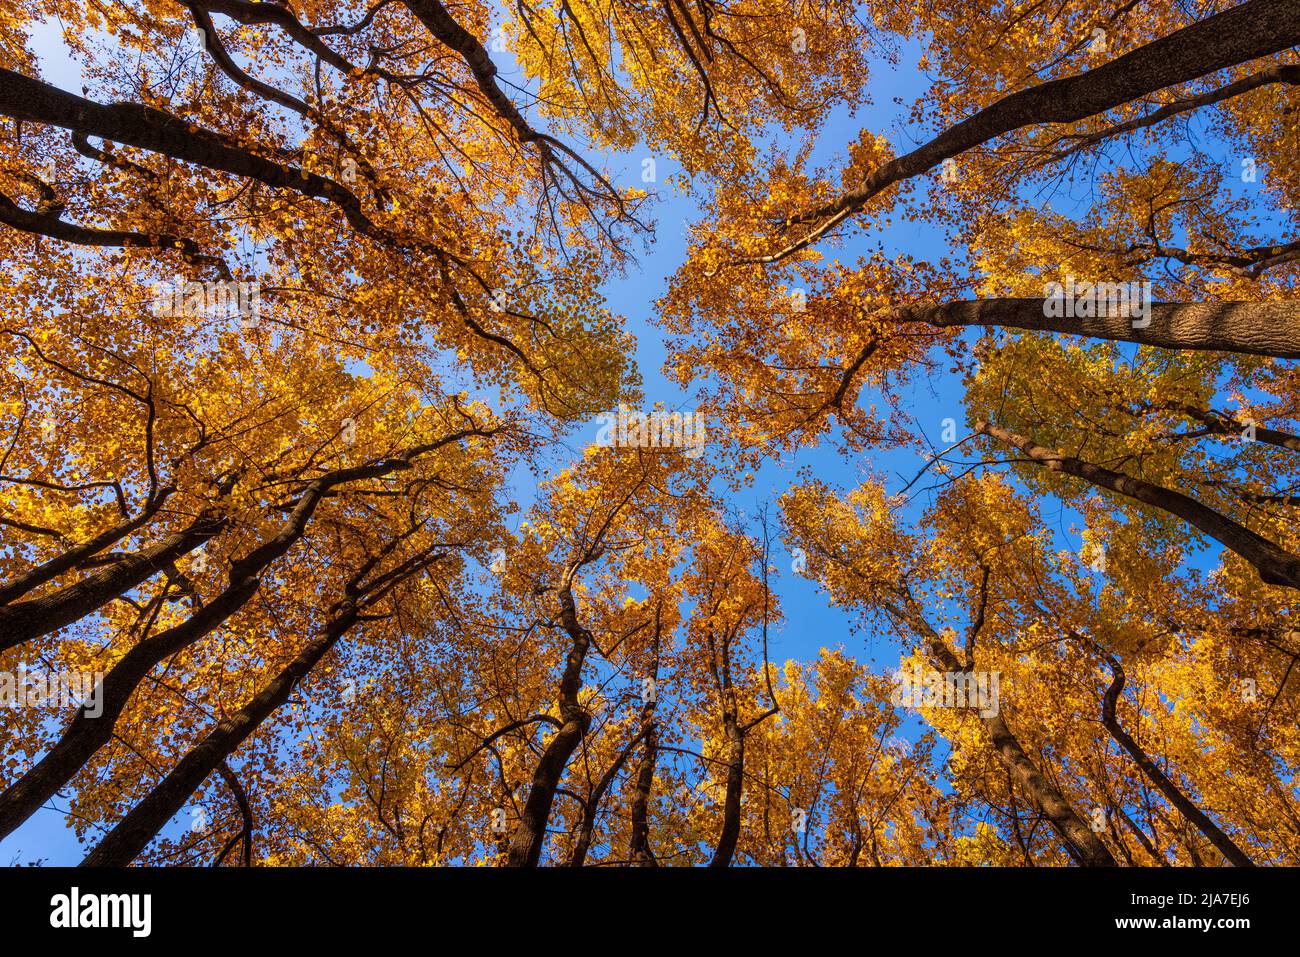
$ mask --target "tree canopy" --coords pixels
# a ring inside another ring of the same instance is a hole
[[[996,2],[445,0],[12,0],[0,19],[0,840],[48,819],[73,828],[88,864],[636,866],[1259,865],[1300,863],[1300,596],[1300,306],[1300,59],[1300,1]],[[663,262],[669,277],[644,324],[609,284]],[[787,644],[812,600],[844,627]],[[675,212],[693,210],[675,259]],[[637,363],[649,340],[663,370]]]

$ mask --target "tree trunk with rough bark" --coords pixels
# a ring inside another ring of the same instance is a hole
[[[1033,439],[981,420],[976,426],[976,431],[1019,449],[1035,463],[1047,469],[1082,478],[1092,484],[1177,516],[1208,535],[1253,565],[1264,583],[1300,589],[1300,558],[1216,511],[1183,494],[1040,446]]]
[[[998,759],[1056,832],[1072,857],[1083,866],[1116,866],[1116,861],[1107,847],[1073,809],[1066,797],[1052,785],[1028,756],[1000,713],[979,716],[988,734]],[[907,624],[926,641],[934,668],[954,674],[965,670],[957,657],[914,605],[907,600],[904,609],[893,609],[893,614]]]
[[[590,723],[590,715],[578,700],[583,663],[590,644],[590,635],[579,623],[571,591],[566,587],[560,591],[561,623],[571,640],[560,688],[561,727],[547,744],[537,765],[521,817],[511,838],[507,858],[507,867],[535,867],[539,865],[549,818],[559,784],[570,758],[586,734]]]
[[[727,740],[726,781],[723,808],[723,823],[709,867],[727,867],[731,865],[738,842],[741,826],[741,808],[744,780],[744,738],[735,718],[729,716],[725,723],[725,736]]]
[[[1005,298],[950,302],[942,304],[898,307],[888,312],[885,317],[899,323],[921,323],[939,327],[989,326],[1074,335],[1089,338],[1136,343],[1165,349],[1211,351],[1300,359],[1300,303],[1290,301],[1242,302],[1150,303],[1150,314],[1142,320],[1118,315],[1078,318],[1048,315],[1047,300]]]
[[[295,686],[358,620],[360,610],[354,605],[334,619],[320,636],[312,642],[255,697],[239,711],[223,720],[168,773],[83,859],[80,866],[125,866],[135,859],[212,773],[277,709],[287,702]]]
[[[1253,862],[1218,826],[1187,797],[1123,728],[1117,717],[1117,705],[1125,683],[1125,675],[1121,664],[1115,658],[1109,658],[1108,663],[1112,671],[1113,680],[1105,695],[1103,709],[1103,722],[1114,740],[1121,745],[1147,777],[1190,823],[1196,826],[1207,839],[1235,866],[1253,866]]]
[[[186,528],[157,543],[130,554],[77,582],[40,597],[0,607],[0,652],[67,626],[94,612],[118,596],[137,586],[219,533],[226,526],[226,518],[209,515],[201,517]]]

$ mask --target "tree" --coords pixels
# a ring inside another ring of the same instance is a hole
[[[323,3],[157,0],[131,6],[30,1],[0,14],[0,344],[0,693],[28,694],[27,678],[95,677],[95,699],[0,710],[10,744],[0,765],[0,837],[62,798],[93,866],[144,863],[578,866],[1235,865],[1293,863],[1298,849],[1296,691],[1300,416],[1296,132],[1300,6],[1293,0],[1210,3],[915,3],[525,0],[507,9],[475,0]],[[645,262],[657,200],[672,188],[701,212],[652,319],[666,342],[666,373],[710,424],[707,448],[584,435],[591,416],[647,404],[634,335],[600,284]],[[836,634],[797,658],[774,650],[790,585],[776,558],[781,546],[897,667],[882,673]],[[889,116],[872,97],[904,59],[916,63],[921,93]],[[777,494],[752,520],[736,506],[812,446]],[[55,23],[76,76],[49,63]]]

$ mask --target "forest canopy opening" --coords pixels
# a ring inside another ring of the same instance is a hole
[[[1300,0],[1001,3],[750,0],[458,0],[10,0],[0,23],[0,863],[275,865],[727,866],[1236,866],[1300,864],[1300,375],[1300,119]]]

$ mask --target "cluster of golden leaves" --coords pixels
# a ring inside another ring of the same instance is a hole
[[[926,36],[921,68],[935,75],[911,120],[937,132],[1024,87],[1081,71],[1208,15],[1213,4],[899,3],[522,1],[505,14],[482,0],[76,3],[23,0],[0,10],[0,60],[14,75],[41,76],[30,30],[57,24],[87,100],[108,105],[124,130],[165,116],[170,136],[233,158],[244,172],[10,116],[0,137],[0,462],[0,625],[75,599],[82,584],[184,538],[142,576],[62,623],[0,647],[0,667],[111,674],[152,637],[181,629],[236,591],[250,562],[277,549],[243,601],[133,684],[106,743],[56,784],[88,845],[141,803],[215,726],[242,711],[361,595],[366,612],[190,797],[204,824],[150,843],[148,862],[228,861],[242,833],[262,864],[493,864],[508,859],[539,788],[548,788],[545,861],[623,863],[652,847],[660,864],[1066,864],[1071,856],[990,747],[987,729],[971,709],[919,708],[928,730],[915,734],[889,680],[832,647],[806,663],[772,661],[767,640],[781,622],[774,533],[729,514],[719,489],[775,456],[832,437],[847,460],[901,448],[932,452],[900,396],[948,358],[963,374],[964,428],[989,420],[1063,454],[1189,495],[1287,551],[1300,548],[1291,513],[1300,383],[1280,360],[991,331],[980,336],[899,319],[895,310],[970,296],[1036,298],[1050,280],[1151,276],[1158,299],[1266,303],[1292,295],[1295,265],[1253,270],[1297,208],[1295,93],[1266,85],[1201,112],[1233,155],[1199,153],[1192,133],[1140,120],[1207,85],[1162,92],[1068,126],[1031,124],[961,156],[954,176],[909,178],[868,199],[828,242],[800,245],[809,216],[899,157],[883,131],[863,129],[833,166],[810,159],[829,121],[870,101],[868,77],[907,36]],[[1160,508],[1116,497],[972,433],[965,462],[935,459],[939,490],[923,514],[877,477],[843,494],[813,477],[781,499],[780,528],[829,599],[893,641],[900,668],[931,668],[936,639],[970,670],[1000,675],[1002,713],[1027,757],[1118,859],[1137,864],[1218,862],[1217,851],[1120,749],[1100,717],[1118,667],[1129,681],[1114,717],[1256,863],[1295,862],[1300,845],[1294,783],[1300,752],[1293,590],[1265,584],[1237,554],[1204,561],[1205,536]],[[589,157],[641,147],[673,159],[704,215],[657,311],[673,380],[699,394],[719,454],[695,462],[669,449],[588,448],[545,482],[515,528],[519,478],[570,425],[640,395],[632,335],[596,287],[629,264],[648,198]],[[59,748],[65,724],[36,709],[1,709],[8,745],[0,762],[0,804]],[[255,283],[258,313],[158,307],[175,283]],[[945,234],[949,255],[931,262],[879,240],[891,226]],[[1088,198],[1068,214],[1035,197],[1078,183]],[[1235,150],[1268,176],[1244,195]],[[1063,513],[1084,524],[1074,551],[1053,530]],[[516,86],[490,66],[506,55],[520,68]],[[1222,71],[1231,83],[1269,63]],[[1273,441],[1240,441],[1268,423]]]

